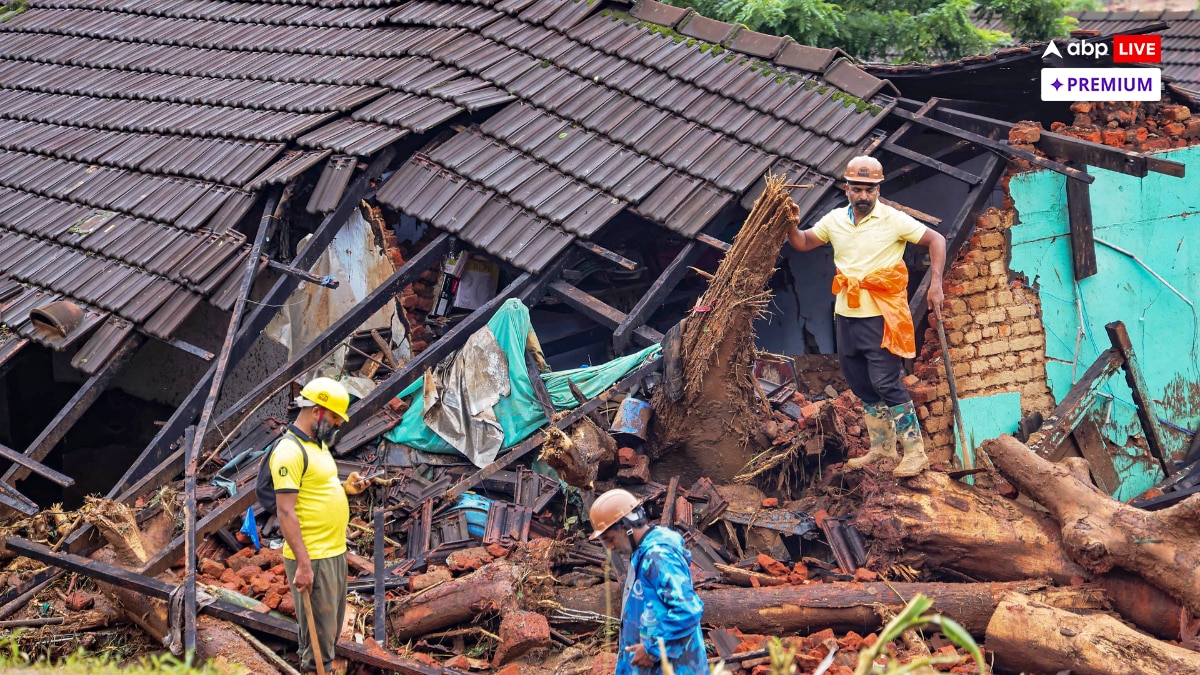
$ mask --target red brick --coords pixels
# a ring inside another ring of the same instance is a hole
[[[465,671],[470,668],[470,663],[468,659],[465,655],[458,655],[446,661],[441,665],[445,668],[453,668]]]
[[[1173,122],[1163,126],[1163,132],[1171,136],[1178,136],[1183,134],[1186,129],[1185,125],[1177,122]]]
[[[239,583],[240,579],[236,572],[232,569],[226,568],[218,578],[222,583]]]
[[[199,571],[202,573],[214,578],[220,578],[226,569],[225,566],[220,563],[207,558],[201,558],[199,565]]]
[[[788,576],[789,583],[794,584],[798,584],[808,579],[808,568],[801,562],[797,562]]]
[[[621,468],[618,472],[616,478],[617,483],[626,485],[633,484],[644,484],[650,481],[650,461],[648,456],[642,455],[638,455],[634,465]]]
[[[859,568],[854,574],[855,581],[866,582],[878,581],[878,574],[866,568]]]
[[[239,558],[250,558],[257,554],[257,551],[252,547],[245,547],[228,557],[226,564],[228,565],[231,560]]]
[[[1102,143],[1102,138],[1100,130],[1096,129],[1075,129],[1069,134],[1080,139],[1096,143]]]
[[[859,651],[862,647],[864,642],[863,637],[853,631],[849,631],[842,639],[838,640],[839,645],[844,649],[847,649],[853,651]]]
[[[784,577],[788,576],[789,572],[788,568],[783,564],[768,555],[760,553],[757,557],[757,562],[766,574],[773,576],[779,576]]]
[[[291,616],[295,616],[296,610],[295,605],[290,593],[281,598],[280,602],[278,604],[276,609],[283,614]]]
[[[415,576],[410,582],[410,591],[415,592],[434,586],[434,585],[447,582],[453,579],[453,575],[447,568],[441,567],[431,567],[426,573]]]
[[[286,577],[286,567],[281,563],[272,567],[269,571],[274,574],[280,577]]]
[[[77,590],[66,597],[66,605],[71,611],[78,612],[89,610],[95,605],[95,596]]]
[[[280,594],[273,589],[270,589],[263,597],[262,602],[270,608],[274,610],[278,608],[282,601],[284,595]]]
[[[637,454],[632,448],[627,447],[623,447],[618,450],[618,461],[621,467],[635,466]]]
[[[521,669],[518,664],[510,664],[494,672],[494,675],[520,675]]]
[[[245,569],[252,569],[251,577],[255,573],[262,571],[260,566],[254,565],[253,558],[243,556],[241,557],[230,557],[227,561],[228,568],[240,574]]]
[[[1170,139],[1160,137],[1160,138],[1151,139],[1146,141],[1141,144],[1140,149],[1143,151],[1153,151],[1170,149],[1172,146]]]
[[[1075,102],[1070,106],[1070,110],[1074,113],[1087,114],[1091,112],[1094,106],[1092,102]]]
[[[237,576],[244,581],[248,582],[257,575],[262,573],[262,570],[252,565],[246,565],[237,571]]]
[[[1103,144],[1120,148],[1124,147],[1126,139],[1126,136],[1124,132],[1119,130],[1105,130],[1103,133]]]
[[[549,647],[551,643],[550,629],[546,617],[534,612],[514,611],[507,613],[503,616],[499,630],[500,643],[493,659],[493,667],[498,667],[536,648]]]
[[[253,577],[250,581],[250,587],[253,593],[257,596],[261,596],[265,594],[271,589],[275,582],[275,576],[266,571]]]
[[[762,500],[761,504],[762,508],[776,508],[779,504],[779,500],[773,497]]]
[[[617,655],[612,653],[602,652],[592,657],[590,675],[612,675],[615,671],[617,663]]]
[[[1051,123],[1050,132],[1058,132],[1063,130],[1067,125],[1060,121],[1056,121]]]
[[[1014,125],[1009,132],[1009,143],[1024,143],[1031,144],[1040,141],[1041,128],[1040,124],[1035,122],[1022,121]]]
[[[1166,119],[1178,122],[1186,120],[1191,117],[1191,112],[1188,107],[1179,105],[1180,106],[1165,106],[1160,109],[1160,114]]]
[[[449,555],[446,562],[450,570],[457,572],[464,572],[477,570],[494,559],[487,549],[481,546],[453,551]]]

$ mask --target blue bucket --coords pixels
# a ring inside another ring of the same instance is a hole
[[[476,537],[483,537],[488,513],[493,500],[468,492],[463,495],[455,506],[449,510],[454,511],[463,511],[467,521],[469,534]]]

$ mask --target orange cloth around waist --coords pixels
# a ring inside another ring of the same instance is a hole
[[[846,290],[848,307],[855,308],[860,307],[860,291],[866,291],[879,308],[884,319],[884,329],[881,347],[903,358],[915,358],[915,331],[907,297],[908,273],[905,265],[902,261],[893,266],[877,270],[860,279],[847,276],[838,269],[832,284],[832,292],[836,295]]]

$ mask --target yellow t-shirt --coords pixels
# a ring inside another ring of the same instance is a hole
[[[276,492],[298,492],[296,511],[302,537],[310,559],[315,560],[335,557],[346,552],[346,534],[349,518],[348,500],[338,475],[337,465],[329,450],[293,428],[277,443],[270,460],[273,483]],[[296,559],[292,549],[285,543],[282,556],[289,559]],[[296,438],[303,444],[308,457],[308,469],[304,471],[304,457]]]
[[[906,242],[916,243],[925,235],[926,227],[911,216],[878,201],[873,210],[856,224],[852,220],[849,206],[838,208],[824,215],[810,230],[819,240],[832,244],[835,266],[847,276],[860,279],[877,270],[893,266],[902,260]],[[860,304],[858,308],[849,308],[845,290],[836,299],[835,314],[850,317],[865,317],[880,316],[881,312],[866,290],[860,292]]]

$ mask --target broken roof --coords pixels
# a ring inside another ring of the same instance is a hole
[[[203,298],[230,307],[246,246],[235,226],[250,212],[264,187],[285,183],[323,162],[324,170],[308,205],[311,212],[332,212],[359,159],[414,134],[425,144],[380,189],[379,200],[419,217],[526,271],[537,272],[576,238],[588,238],[624,209],[690,238],[746,195],[769,168],[819,186],[797,195],[803,209],[816,203],[839,166],[861,149],[892,100],[875,95],[887,84],[857,68],[835,51],[809,48],[648,0],[633,6],[562,0],[504,0],[500,2],[265,2],[106,0],[34,0],[0,26],[0,278],[0,318],[22,336],[33,337],[27,312],[55,298],[71,299],[91,317],[68,344],[100,326],[108,348],[134,329],[167,339]]]

